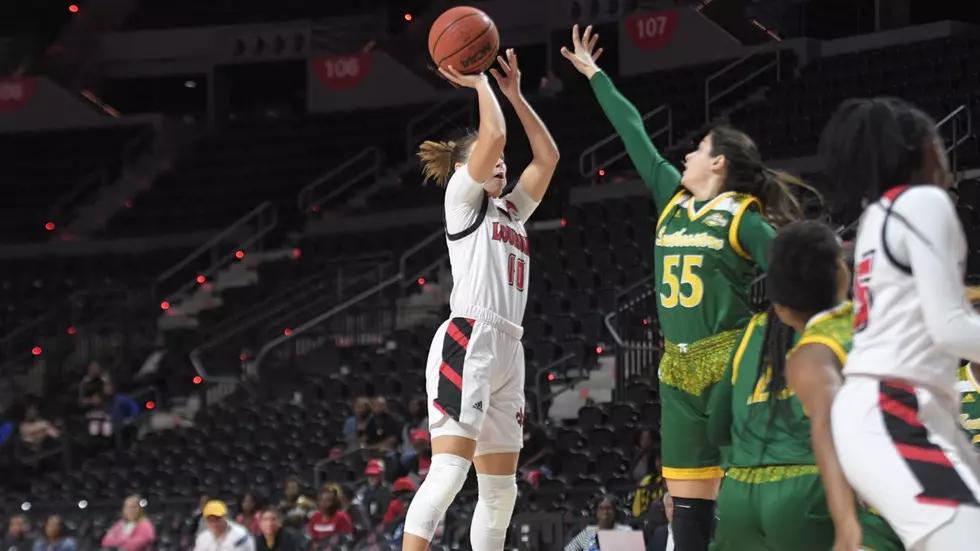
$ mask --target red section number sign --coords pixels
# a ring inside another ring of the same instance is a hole
[[[14,111],[23,107],[30,99],[33,95],[37,84],[35,79],[15,77],[8,79],[0,79],[0,113]]]
[[[371,58],[369,53],[362,53],[358,54],[337,55],[313,59],[314,71],[318,78],[325,88],[336,91],[348,90],[357,86],[369,72]]]
[[[677,28],[678,15],[676,11],[637,13],[627,18],[624,22],[627,34],[632,42],[638,49],[646,51],[655,51],[667,44]]]

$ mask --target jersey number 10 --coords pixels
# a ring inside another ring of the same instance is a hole
[[[519,291],[523,292],[525,288],[526,264],[525,259],[517,259],[516,254],[510,254],[508,260],[508,284]]]

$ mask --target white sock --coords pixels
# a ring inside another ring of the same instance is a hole
[[[474,551],[502,551],[505,543],[507,532],[517,499],[517,490],[515,474],[506,476],[478,474],[479,499],[472,518],[470,534],[471,546]]]

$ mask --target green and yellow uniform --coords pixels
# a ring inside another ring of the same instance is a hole
[[[809,419],[801,403],[788,388],[780,391],[775,401],[770,399],[772,368],[767,365],[764,376],[759,377],[759,363],[764,351],[766,313],[754,316],[741,337],[723,381],[713,393],[710,408],[710,434],[714,443],[731,445],[727,460],[728,469],[718,497],[717,510],[718,523],[711,551],[758,550],[828,551],[834,544],[834,529],[812,447]],[[802,337],[797,335],[791,353],[802,345],[815,343],[825,345],[837,355],[842,365],[850,348],[853,311],[850,302],[811,318]],[[888,525],[879,517],[861,508],[859,512],[864,537],[863,549],[871,551],[903,551],[903,547]]]
[[[767,267],[767,244],[775,233],[761,214],[759,200],[749,195],[728,192],[701,203],[680,187],[681,177],[677,170],[660,155],[646,133],[640,113],[616,89],[607,75],[600,71],[591,78],[591,85],[604,111],[625,144],[629,156],[652,194],[658,215],[655,242],[655,268],[658,279],[658,317],[665,342],[665,354],[660,363],[660,393],[662,408],[663,475],[668,479],[684,480],[717,478],[722,475],[719,450],[707,440],[707,405],[712,390],[721,378],[741,330],[750,319],[749,288],[758,271]]]
[[[974,447],[980,450],[980,381],[974,374],[971,364],[967,364],[959,369],[959,381],[957,386],[961,399],[961,423]]]

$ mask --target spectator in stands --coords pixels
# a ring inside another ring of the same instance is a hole
[[[414,455],[416,451],[415,446],[416,442],[412,435],[415,431],[422,430],[428,432],[428,421],[426,408],[424,399],[414,398],[408,401],[407,410],[407,415],[402,430],[402,449],[403,455]]]
[[[14,425],[12,421],[8,420],[0,423],[0,448],[2,448],[10,439],[13,435],[14,431]]]
[[[301,494],[302,487],[300,478],[294,474],[285,479],[283,490],[283,498],[279,506],[285,525],[296,528],[300,528],[306,524],[310,516],[316,507],[313,501]]]
[[[21,515],[13,515],[8,522],[8,530],[0,545],[0,550],[5,551],[30,551],[32,546],[28,535],[30,527],[25,516]]]
[[[197,508],[191,513],[189,522],[188,522],[183,531],[186,536],[189,533],[195,537],[207,528],[203,515],[204,506],[211,500],[210,494],[204,493],[200,495]]]
[[[353,533],[353,523],[348,513],[342,510],[340,497],[334,488],[325,487],[318,492],[318,509],[313,515],[307,527],[308,533],[314,547],[323,540],[334,535],[349,535]]]
[[[258,501],[254,492],[248,491],[242,497],[240,501],[240,511],[236,518],[236,522],[246,527],[252,535],[261,533],[260,526],[260,521],[262,513]]]
[[[653,429],[645,428],[640,431],[638,439],[638,446],[631,460],[630,467],[630,471],[631,477],[634,482],[639,482],[645,478],[648,474],[652,474],[656,471],[655,463],[659,455],[658,451],[654,449],[655,444],[654,433]]]
[[[371,402],[372,414],[366,425],[366,443],[371,446],[375,446],[383,450],[395,450],[401,433],[401,421],[388,411],[386,398],[378,397]]]
[[[93,360],[88,363],[86,375],[82,379],[79,385],[79,395],[78,402],[83,412],[95,407],[100,407],[103,401],[102,396],[103,388],[104,384],[110,381],[108,375],[104,373],[101,364],[97,361]]]
[[[365,470],[366,481],[358,490],[355,497],[354,503],[363,507],[372,523],[376,525],[382,521],[387,508],[393,496],[391,487],[384,481],[385,469],[384,462],[378,459],[371,459]]]
[[[663,505],[667,520],[667,524],[658,527],[654,532],[647,547],[648,551],[674,551],[674,544],[671,526],[673,515],[674,506],[673,501],[669,493],[665,493],[663,499]]]
[[[33,546],[33,551],[75,551],[76,547],[75,541],[71,538],[64,536],[64,529],[61,517],[57,515],[51,515],[46,519],[44,527],[44,534],[37,538]]]
[[[411,436],[413,445],[412,451],[408,454],[402,456],[402,465],[404,473],[418,483],[421,483],[425,478],[431,465],[432,454],[430,436],[427,429],[414,429]]]
[[[123,551],[142,551],[152,545],[156,538],[154,527],[146,516],[138,496],[130,496],[124,501],[121,518],[108,531],[102,541],[102,548],[117,548]]]
[[[114,384],[110,381],[106,381],[102,386],[101,392],[93,395],[92,400],[93,407],[86,413],[86,418],[89,428],[89,434],[92,436],[109,438],[125,428],[140,415],[141,408],[137,403],[127,396],[116,392]]]
[[[602,497],[597,504],[595,510],[596,524],[588,525],[573,538],[565,547],[565,551],[593,551],[598,549],[597,535],[600,530],[625,531],[630,531],[634,529],[628,525],[616,523],[618,500],[612,495]]]
[[[207,528],[197,535],[193,551],[255,551],[255,542],[253,538],[244,527],[234,522],[229,521],[227,517],[227,507],[223,501],[212,500],[205,505],[202,512]]]
[[[655,451],[653,462],[653,471],[641,480],[636,491],[633,504],[633,516],[638,519],[647,515],[651,510],[651,505],[655,504],[661,501],[666,491],[666,485],[660,472],[660,468],[659,451]],[[657,519],[661,524],[663,521],[663,516]]]
[[[388,525],[395,522],[403,521],[412,498],[417,491],[417,485],[413,480],[407,477],[402,477],[394,481],[393,486],[394,497],[389,504],[385,513],[383,520],[384,525]]]
[[[366,427],[371,414],[371,401],[366,397],[358,397],[353,404],[353,414],[347,418],[343,431],[349,448],[355,448],[362,444],[366,443]]]
[[[260,511],[260,533],[255,536],[255,545],[256,551],[300,551],[303,547],[299,539],[290,530],[282,528],[282,516],[278,509],[270,507]]]
[[[38,408],[36,404],[29,404],[25,410],[24,419],[20,424],[19,431],[21,440],[26,447],[32,452],[36,453],[56,445],[61,433],[51,422],[41,417]]]

